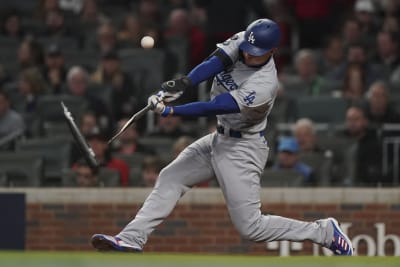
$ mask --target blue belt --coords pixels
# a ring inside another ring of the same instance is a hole
[[[242,132],[230,129],[229,128],[229,133],[225,133],[225,129],[222,125],[218,125],[217,128],[217,132],[223,135],[226,135],[230,137],[238,138],[242,138],[244,134],[245,135],[252,135],[249,133],[243,133],[242,135]],[[259,134],[260,137],[264,136],[264,132],[262,131],[259,132],[254,134]]]

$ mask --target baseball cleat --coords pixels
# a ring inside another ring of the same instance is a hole
[[[128,244],[119,238],[117,237],[101,234],[96,234],[92,236],[91,241],[92,246],[98,250],[103,252],[108,251],[130,252],[143,252],[140,248],[132,246],[133,245]]]
[[[329,248],[335,255],[347,256],[351,256],[354,254],[352,244],[348,236],[343,233],[336,219],[332,218],[327,219],[332,223],[333,229],[334,230],[333,239],[332,243]]]

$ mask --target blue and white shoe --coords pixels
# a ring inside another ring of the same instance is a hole
[[[139,248],[131,245],[125,242],[119,238],[117,237],[101,234],[96,234],[92,236],[91,241],[92,246],[98,250],[99,251],[110,251],[129,252],[142,252],[142,249]]]
[[[333,239],[332,243],[329,248],[335,255],[348,256],[352,256],[354,253],[352,244],[348,236],[343,233],[336,219],[332,218],[327,219],[332,223],[333,229]]]

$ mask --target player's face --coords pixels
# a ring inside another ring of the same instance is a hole
[[[261,56],[253,56],[247,53],[248,52],[243,52],[244,62],[247,66],[258,66],[264,64],[270,57],[273,53],[272,51],[269,52]]]

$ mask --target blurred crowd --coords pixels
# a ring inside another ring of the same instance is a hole
[[[151,112],[137,124],[131,127],[114,143],[108,145],[107,140],[124,124],[131,115],[143,107],[149,94],[156,91],[162,81],[185,75],[213,51],[216,44],[245,29],[247,24],[257,18],[269,18],[279,23],[282,33],[279,51],[275,56],[280,82],[280,89],[265,132],[271,150],[262,181],[263,186],[399,186],[400,112],[400,54],[399,45],[400,23],[400,1],[395,0],[146,0],[25,0],[10,2],[1,0],[0,55],[0,186],[153,186],[162,167],[173,159],[196,138],[215,130],[216,122],[214,118],[199,119],[155,116]],[[72,140],[62,114],[61,100],[69,107],[79,127],[95,153],[101,168],[97,173],[89,168]],[[184,94],[178,103],[208,99],[209,82]],[[156,41],[153,48],[142,48],[140,42],[143,36],[150,36]],[[210,181],[198,187],[216,186],[215,178],[210,177]]]

